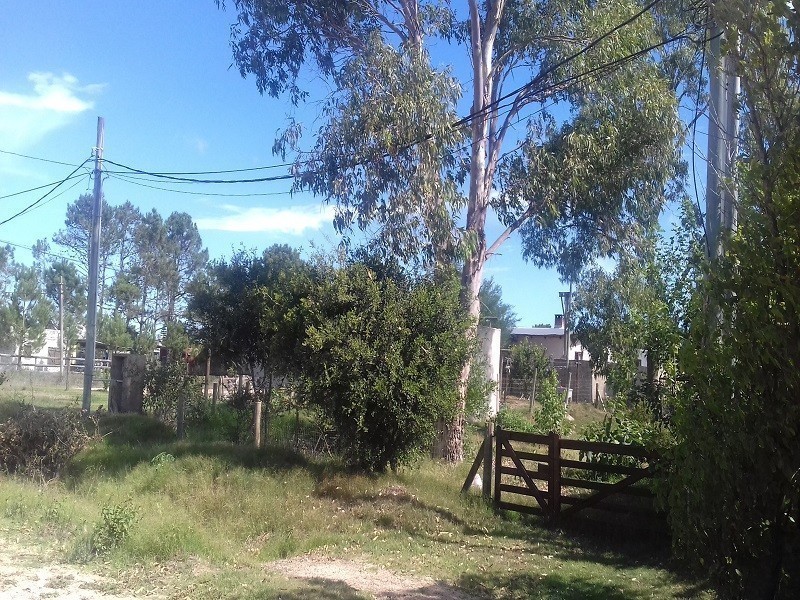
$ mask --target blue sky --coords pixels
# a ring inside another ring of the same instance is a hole
[[[235,13],[218,11],[213,0],[141,0],[135,3],[101,2],[84,0],[27,2],[12,0],[4,2],[0,25],[0,150],[69,163],[63,166],[0,152],[0,197],[62,179],[87,157],[95,143],[97,116],[105,117],[105,158],[147,171],[202,171],[258,167],[282,162],[270,153],[275,133],[291,111],[290,103],[259,96],[253,80],[243,80],[232,64],[228,32]],[[144,211],[155,208],[165,217],[173,211],[185,211],[194,218],[212,258],[227,256],[240,245],[261,249],[275,242],[308,249],[312,243],[321,249],[334,247],[339,240],[331,225],[332,210],[310,195],[288,193],[290,181],[233,186],[175,186],[192,194],[163,192],[108,176],[103,183],[107,202],[119,205],[128,199]],[[519,239],[512,238],[487,265],[486,273],[502,286],[505,300],[514,306],[523,327],[551,320],[561,310],[558,292],[567,288],[554,272],[537,269],[521,261]],[[0,227],[0,241],[28,247],[38,239],[48,238],[63,225],[66,205],[91,189],[88,175],[69,182],[28,213]],[[37,200],[46,189],[0,200],[0,222]],[[313,106],[296,116],[313,128]],[[249,177],[285,173],[285,168],[244,174]],[[17,259],[29,260],[29,252],[17,247]],[[497,224],[490,225],[489,238],[501,230]]]

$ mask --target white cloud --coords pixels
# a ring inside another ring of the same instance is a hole
[[[64,73],[60,76],[47,72],[34,72],[27,76],[32,88],[30,93],[19,93],[0,90],[0,143],[4,148],[22,149],[36,143],[52,131],[64,126],[78,115],[94,107],[94,103],[90,98],[101,91],[105,86],[101,84],[80,85],[78,79],[69,73]]]
[[[323,207],[316,205],[281,208],[267,208],[261,207],[243,208],[232,205],[222,205],[218,208],[230,214],[220,216],[196,219],[196,223],[199,229],[235,232],[264,232],[300,235],[307,230],[319,230],[323,225],[332,221],[335,209],[329,206]]]

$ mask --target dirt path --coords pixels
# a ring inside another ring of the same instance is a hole
[[[92,574],[73,565],[58,564],[53,557],[44,555],[41,551],[23,546],[4,538],[0,542],[0,600],[135,600],[133,596],[122,596],[103,592],[111,586],[109,580]]]
[[[85,567],[60,563],[55,554],[40,546],[27,546],[0,534],[0,600],[132,600],[155,599],[161,597],[155,592],[124,596],[110,590],[120,590],[119,582],[92,573]],[[317,556],[302,556],[264,564],[264,570],[292,579],[337,583],[379,600],[473,600],[469,596],[444,583],[428,578],[401,575],[372,564]]]
[[[368,594],[379,600],[472,600],[471,597],[446,584],[427,578],[403,576],[368,563],[361,563],[316,556],[303,556],[273,562],[266,565],[267,569],[289,578],[328,581],[342,583],[362,593]]]

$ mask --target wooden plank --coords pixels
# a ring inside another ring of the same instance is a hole
[[[586,498],[582,498],[561,513],[562,516],[566,516],[595,505],[603,499],[640,480],[651,475],[651,469],[646,469],[639,472],[640,473],[630,475],[617,483],[612,484],[608,487]]]
[[[556,516],[560,514],[561,510],[560,497],[561,499],[561,459],[560,436],[553,431],[550,435],[549,457],[550,455],[550,467],[549,471],[550,479],[548,483],[548,490],[550,498],[551,516]]]
[[[502,442],[506,437],[506,433],[502,428],[498,426],[495,431],[495,467],[494,476],[495,474],[494,486],[495,494],[494,492],[493,506],[495,511],[499,510],[499,505],[501,501],[501,486],[502,464]]]
[[[505,483],[501,485],[502,492],[506,492],[521,495],[531,497],[532,495],[528,487]]]
[[[498,509],[503,510],[507,510],[526,514],[537,515],[541,515],[546,514],[541,508],[534,506],[530,506],[522,505],[506,502],[499,502],[498,505]]]
[[[619,444],[614,443],[569,439],[562,439],[560,444],[562,449],[572,449],[587,452],[602,453],[629,456],[643,458],[652,457],[654,453],[639,445]]]
[[[599,463],[589,463],[584,461],[580,461],[561,459],[561,466],[566,467],[597,472],[608,473],[612,473],[626,475],[633,475],[648,468],[632,467],[621,465],[610,465]]]
[[[527,470],[526,472],[531,479],[541,481],[549,481],[549,472],[545,471],[535,471]],[[502,469],[502,474],[512,476],[520,476],[519,471],[517,467],[504,466],[500,468]]]
[[[466,493],[469,489],[483,461],[486,443],[486,439],[485,437],[469,471],[460,493]]]
[[[524,432],[520,432],[504,430],[508,440],[547,446],[549,445],[549,436]]]
[[[610,483],[562,477],[561,482],[563,487],[569,487],[596,490],[601,490],[611,485]],[[628,495],[642,497],[654,497],[654,493],[650,490],[646,488],[636,487],[629,487],[618,492]]]
[[[549,463],[551,458],[547,455],[516,450],[517,456],[522,460],[526,460],[544,463]]]
[[[498,446],[502,445],[505,449],[505,451],[517,467],[518,471],[517,475],[521,476],[542,508],[546,513],[548,510],[548,503],[544,493],[539,489],[529,475],[524,465],[517,456],[509,441],[503,439],[502,444],[498,438]]]

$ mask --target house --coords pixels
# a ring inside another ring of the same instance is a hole
[[[42,346],[35,351],[27,345],[23,348],[21,363],[18,355],[19,347],[6,348],[0,356],[0,365],[4,368],[20,368],[24,370],[31,370],[49,372],[59,372],[59,330],[49,328],[44,331],[45,336]]]
[[[569,335],[569,348],[565,342],[565,337],[564,316],[556,313],[553,327],[516,328],[512,329],[509,340],[510,347],[527,340],[544,348],[558,374],[559,384],[565,391],[569,385],[571,399],[576,402],[595,403],[606,398],[606,384],[605,377],[598,375],[593,371],[589,354],[579,341]]]

